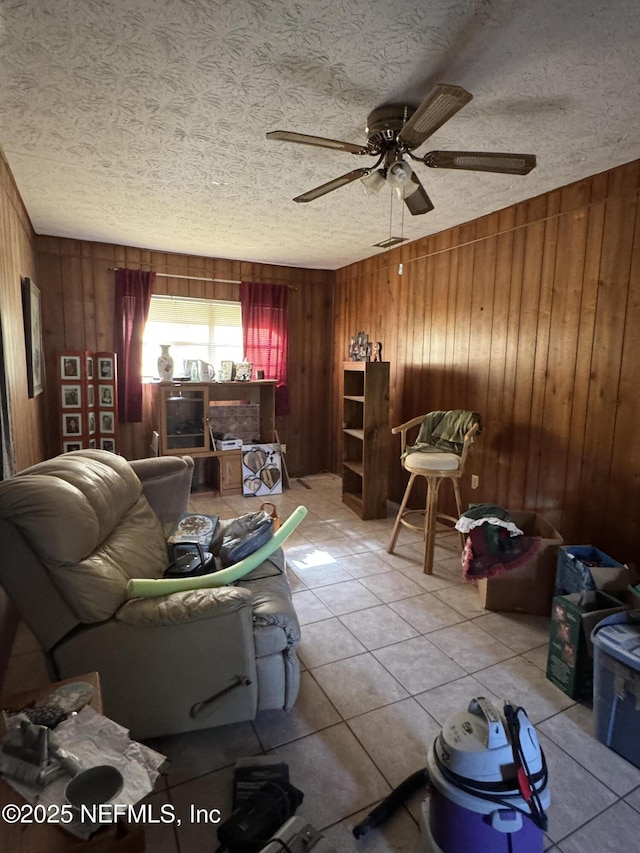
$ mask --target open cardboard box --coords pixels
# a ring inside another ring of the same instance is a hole
[[[513,612],[548,616],[551,612],[551,606],[554,593],[557,555],[558,547],[563,544],[563,538],[554,527],[538,514],[530,511],[508,511],[509,515],[526,536],[541,536],[542,540],[539,550],[524,564],[516,568],[508,569],[501,574],[490,578],[480,579],[476,583],[483,607],[492,611]]]

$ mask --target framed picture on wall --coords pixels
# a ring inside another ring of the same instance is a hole
[[[82,408],[82,389],[80,385],[70,384],[65,384],[61,386],[62,404],[62,408]]]
[[[86,377],[89,381],[93,380],[93,356],[86,353]]]
[[[95,404],[94,391],[94,386],[90,384],[87,388],[87,404],[89,408],[93,408]]]
[[[28,395],[31,399],[43,392],[44,369],[42,342],[40,291],[31,279],[25,277],[21,282],[22,291],[23,317],[27,366],[27,375]]]
[[[105,438],[100,438],[100,449],[109,451],[114,452],[115,448],[115,443],[113,439]]]

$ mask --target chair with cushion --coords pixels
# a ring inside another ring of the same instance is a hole
[[[437,411],[422,415],[392,429],[393,434],[401,433],[401,458],[404,469],[409,472],[410,476],[396,519],[387,551],[393,553],[401,526],[423,532],[425,541],[423,570],[425,574],[432,574],[435,540],[438,519],[455,523],[458,519],[438,510],[438,498],[441,482],[446,479],[452,483],[458,515],[462,514],[459,481],[463,474],[469,449],[481,431],[481,419],[477,413],[464,410]],[[416,477],[424,477],[427,482],[426,510],[406,509]],[[420,425],[415,445],[407,445],[407,432]],[[423,524],[419,525],[409,520],[409,516],[418,512],[425,515]]]
[[[69,678],[96,669],[101,676],[104,712],[127,728],[139,739],[253,719],[259,709],[291,708],[299,687],[299,665],[295,654],[301,632],[292,603],[281,548],[236,585],[177,593],[156,598],[127,600],[127,581],[135,577],[160,578],[170,561],[166,541],[167,529],[187,507],[194,462],[189,457],[164,457],[130,462],[105,450],[79,450],[39,463],[0,483],[0,535],[3,546],[0,582],[41,644],[51,679]],[[226,524],[221,521],[216,534],[220,541]]]

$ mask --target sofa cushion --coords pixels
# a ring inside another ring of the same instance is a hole
[[[133,577],[160,577],[169,561],[161,523],[142,494],[141,483],[125,459],[105,452],[85,450],[59,456],[28,469],[0,484],[0,514],[16,525],[49,572],[52,580],[71,609],[81,622],[95,622],[110,618],[126,599],[126,582]]]

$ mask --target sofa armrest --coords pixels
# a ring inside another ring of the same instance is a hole
[[[190,623],[200,620],[214,618],[237,611],[245,607],[251,607],[252,596],[250,591],[239,587],[219,587],[212,589],[188,590],[157,598],[140,598],[129,600],[122,605],[116,614],[116,620],[137,627],[144,627]]]
[[[143,494],[162,523],[175,522],[180,515],[188,510],[194,465],[193,459],[188,456],[163,456],[130,461],[130,465],[142,483]]]

